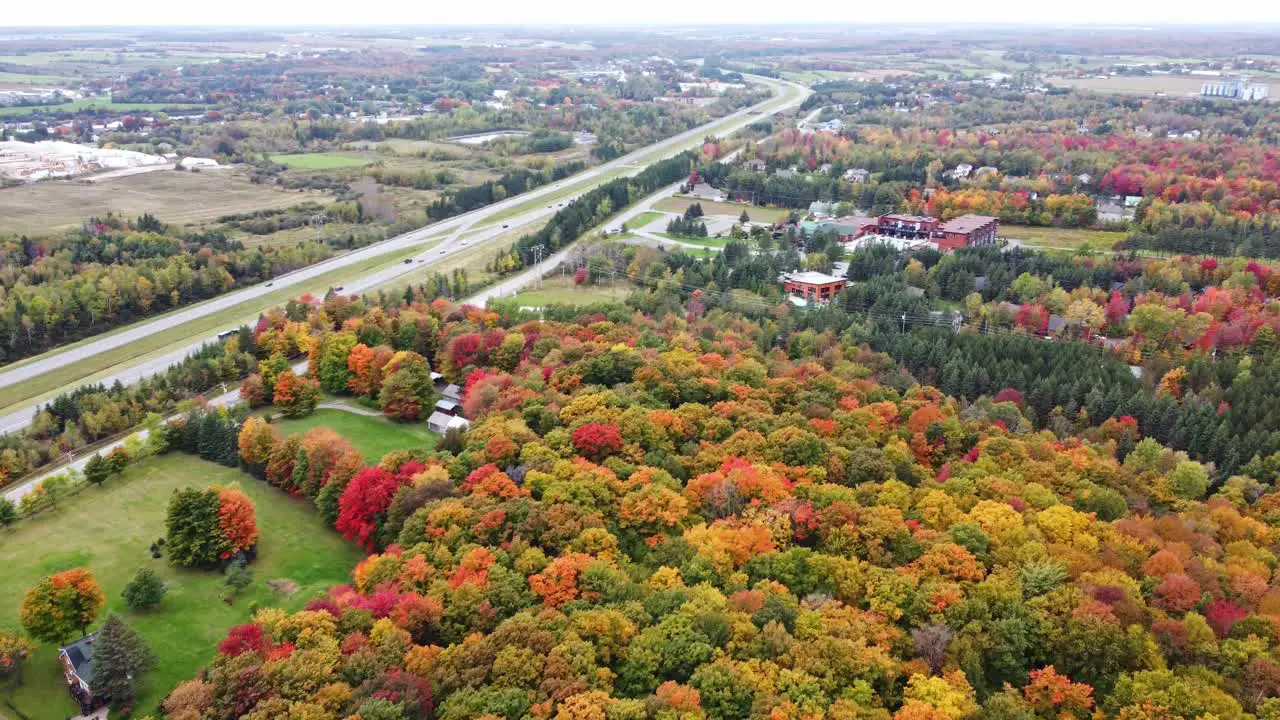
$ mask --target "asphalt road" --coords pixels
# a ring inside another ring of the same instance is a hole
[[[728,135],[752,123],[800,104],[809,91],[799,85],[770,79],[757,79],[781,88],[778,94],[756,105],[551,184],[273,279],[272,281],[236,291],[161,318],[139,323],[119,332],[0,372],[0,387],[16,384],[95,354],[99,354],[283,288],[294,286],[316,276],[379,256],[407,249],[445,236],[437,245],[397,265],[372,272],[345,286],[343,292],[356,293],[381,285],[402,275],[435,264],[499,234],[546,219],[558,209],[556,203],[566,204],[578,196],[558,199],[548,207],[538,205],[463,239],[464,233],[488,219],[536,199],[577,186],[584,193],[601,183],[590,181],[620,168],[633,174],[650,163],[698,144],[712,126],[717,135]],[[216,337],[216,331],[209,336],[172,352],[124,367],[95,382],[129,384],[166,369]],[[0,416],[0,433],[12,432],[28,426],[42,403],[33,403]]]

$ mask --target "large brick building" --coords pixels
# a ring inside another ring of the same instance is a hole
[[[946,222],[937,227],[935,241],[940,250],[946,251],[959,248],[995,244],[998,222],[996,217],[976,215],[964,215]]]

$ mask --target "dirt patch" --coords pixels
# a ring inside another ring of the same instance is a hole
[[[286,578],[271,579],[267,583],[268,587],[278,594],[284,597],[290,597],[298,591],[298,586],[296,582]]]

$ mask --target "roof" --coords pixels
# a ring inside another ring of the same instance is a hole
[[[435,405],[436,408],[447,412],[458,409],[460,406],[459,402],[448,399],[439,399]]]
[[[939,229],[944,232],[967,233],[979,229],[997,221],[997,218],[991,216],[973,215],[964,215],[948,221],[940,226]]]
[[[838,277],[815,271],[806,271],[804,272],[788,273],[783,276],[786,281],[797,282],[817,285],[838,282],[844,282],[843,278]]]
[[[452,416],[440,411],[434,411],[429,417],[427,422],[429,426],[438,425],[447,426],[449,422],[454,416]]]
[[[925,223],[930,222],[934,222],[935,218],[927,216],[923,216],[899,214],[889,214],[880,217],[880,219],[892,220],[906,222],[920,222]]]
[[[86,683],[91,682],[93,677],[93,667],[94,645],[96,638],[96,633],[92,633],[60,649],[61,652],[66,654],[76,674]]]
[[[462,390],[457,384],[448,384],[442,392],[445,397],[456,400],[461,399]]]

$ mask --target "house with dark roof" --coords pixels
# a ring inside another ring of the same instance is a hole
[[[82,713],[87,714],[104,705],[108,699],[95,694],[92,688],[94,650],[96,639],[96,633],[92,633],[72,643],[59,648],[58,652],[70,695],[81,707]]]

